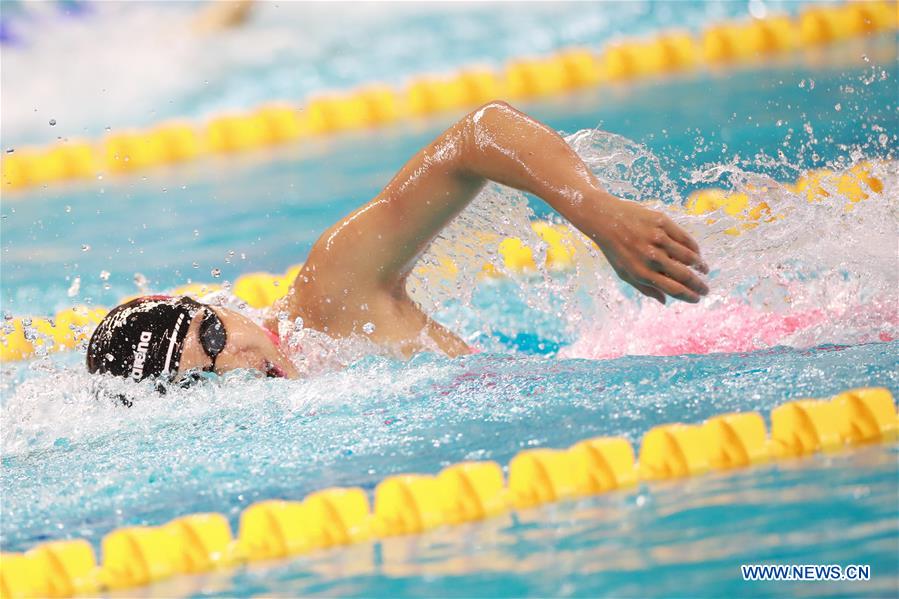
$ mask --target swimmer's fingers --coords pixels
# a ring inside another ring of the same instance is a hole
[[[655,300],[662,304],[666,304],[666,297],[664,293],[650,285],[642,284],[636,280],[636,278],[625,272],[615,270],[621,279],[636,289],[642,294]]]
[[[699,244],[683,229],[668,217],[661,214],[661,228],[674,240],[691,250],[698,255],[700,252]]]
[[[700,296],[708,294],[709,288],[694,270],[666,256],[664,256],[658,263],[653,264],[654,270],[679,283],[691,291]]]
[[[650,285],[670,296],[689,303],[698,303],[700,299],[700,294],[675,279],[667,272],[652,271],[650,270],[641,275],[638,280],[641,284]],[[687,270],[687,268],[681,265],[680,268]]]
[[[676,299],[690,303],[698,303],[700,300],[700,295],[673,279],[662,273],[657,273],[651,278],[653,286],[663,291]]]
[[[667,253],[670,257],[687,266],[694,267],[704,274],[708,274],[709,268],[699,255],[698,253],[670,237],[666,234],[657,245]]]
[[[666,298],[665,294],[654,287],[648,285],[644,285],[636,282],[631,282],[631,285],[635,287],[641,293],[646,296],[654,299],[665,306],[666,303]]]

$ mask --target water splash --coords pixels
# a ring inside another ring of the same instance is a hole
[[[591,327],[571,346],[562,351],[562,356],[598,358],[626,354],[666,355],[720,351],[747,351],[781,345],[807,347],[829,343],[853,344],[896,339],[899,333],[896,256],[897,228],[895,163],[874,163],[871,174],[884,183],[882,192],[869,191],[867,199],[857,203],[833,187],[822,201],[810,202],[804,193],[733,165],[717,166],[696,172],[695,179],[724,186],[748,196],[749,206],[765,201],[774,217],[749,228],[739,217],[718,213],[712,216],[688,217],[673,209],[668,212],[694,234],[713,270],[710,277],[711,294],[696,306],[676,303],[664,308],[647,301],[626,301],[620,293],[613,309],[597,313]],[[853,176],[848,166],[837,171],[837,176]]]
[[[629,199],[650,203],[684,226],[700,243],[704,257],[713,269],[709,278],[712,292],[696,306],[671,301],[665,308],[642,298],[620,283],[599,252],[583,235],[571,228],[576,244],[574,274],[559,277],[540,266],[534,276],[516,279],[515,292],[532,309],[553,315],[567,324],[575,342],[560,351],[560,357],[604,358],[628,354],[666,355],[762,349],[779,345],[806,347],[828,343],[862,343],[899,338],[896,255],[899,233],[896,203],[897,166],[891,161],[866,162],[857,151],[835,162],[835,176],[820,183],[824,192],[810,202],[808,189],[799,191],[764,174],[771,162],[762,155],[749,161],[710,165],[696,170],[685,183],[690,187],[721,187],[733,194],[745,194],[747,207],[766,205],[759,221],[747,221],[745,214],[690,215],[685,209],[686,200],[651,151],[625,138],[598,130],[583,130],[566,138],[609,191]],[[497,187],[486,190],[434,244],[408,288],[427,309],[444,310],[449,325],[459,330],[478,330],[478,311],[445,310],[457,300],[468,306],[486,261],[498,272],[507,271],[497,249],[502,236],[516,236],[533,249],[537,265],[543,264],[547,246],[529,227],[533,214],[522,194]],[[856,181],[857,168],[862,167],[883,185],[877,190],[864,187],[862,202],[857,188],[841,189],[840,178]],[[454,262],[458,270],[445,267],[447,257]]]

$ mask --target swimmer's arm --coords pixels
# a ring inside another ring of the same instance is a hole
[[[664,303],[665,294],[694,303],[709,290],[691,266],[707,272],[695,241],[666,216],[608,194],[579,157],[557,133],[502,102],[493,102],[463,118],[410,160],[376,198],[329,229],[314,246],[296,284],[299,297],[308,291],[307,299],[327,297],[338,303],[344,297],[386,292],[403,296],[405,280],[422,253],[443,228],[470,203],[489,179],[539,196],[598,244],[620,277],[643,293]]]

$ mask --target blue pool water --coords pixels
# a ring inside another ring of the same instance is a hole
[[[83,372],[81,351],[1,367],[0,545],[16,552],[46,540],[79,537],[96,544],[113,527],[161,523],[188,512],[221,511],[235,524],[242,508],[263,498],[298,498],[323,487],[358,485],[369,491],[388,474],[431,473],[460,460],[493,459],[505,465],[517,451],[534,447],[564,447],[590,436],[623,435],[636,445],[650,426],[676,421],[693,422],[728,411],[767,411],[789,399],[824,397],[854,386],[881,385],[899,394],[897,299],[896,37],[887,36],[751,68],[604,88],[521,106],[571,136],[570,140],[604,182],[641,202],[656,198],[699,239],[712,268],[712,295],[698,305],[657,308],[634,300],[590,249],[579,249],[576,271],[480,281],[471,274],[496,256],[488,246],[448,289],[423,271],[414,282],[418,299],[485,353],[458,359],[422,354],[405,363],[379,356],[347,359],[347,367],[295,382],[260,380],[238,373],[162,397],[144,390],[130,410],[96,398],[99,383]],[[899,589],[899,474],[896,443],[659,485],[499,517],[486,522],[156,585],[154,595],[548,596],[711,596],[774,595],[895,596]],[[237,158],[209,160],[126,179],[108,177],[74,186],[34,190],[2,197],[0,295],[4,315],[47,314],[76,302],[108,306],[136,290],[136,272],[156,291],[192,280],[225,283],[253,269],[279,271],[302,260],[323,228],[376,193],[402,163],[455,117],[450,115],[371,132],[352,134]],[[473,230],[527,236],[529,219],[554,217],[541,203],[504,190],[489,190],[433,250],[453,254]],[[845,169],[862,158],[884,160],[875,169],[885,188],[847,213],[841,196],[813,205],[771,181],[792,181],[810,168]],[[723,232],[733,221],[710,222],[677,211],[689,191],[714,185],[745,190],[786,217],[732,237]],[[738,565],[752,562],[870,564],[873,578],[867,583],[743,583]],[[215,94],[187,84],[172,111],[204,113]],[[691,28],[735,4],[694,3],[678,17]],[[594,30],[585,28],[544,42],[554,48]],[[512,37],[490,54],[499,61],[515,48]],[[536,31],[560,30],[539,24],[547,12],[527,16]],[[217,89],[245,89],[231,78],[216,81]],[[280,71],[272,67],[258,77],[272,86]],[[422,28],[469,21],[423,21]],[[624,27],[643,27],[637,13]]]
[[[297,498],[330,485],[360,485],[369,490],[385,475],[408,472],[433,473],[454,461],[492,458],[504,464],[519,450],[538,446],[561,447],[594,435],[623,435],[636,443],[647,428],[663,422],[694,421],[733,410],[767,410],[790,398],[831,394],[849,386],[876,384],[898,391],[895,343],[796,350],[782,348],[742,355],[631,357],[602,361],[483,355],[457,360],[422,355],[406,365],[372,357],[338,373],[288,385],[256,380],[238,386],[237,381],[139,402],[130,411],[103,404],[79,392],[48,392],[46,386],[87,382],[70,372],[46,373],[30,405],[5,410],[18,432],[4,426],[3,489],[16,489],[4,497],[3,543],[8,550],[24,549],[42,540],[73,536],[97,540],[112,527],[161,522],[187,511],[219,510],[236,522],[240,510],[255,501],[269,497]],[[870,583],[809,585],[807,592],[888,596],[897,586],[897,446],[889,445],[666,484],[656,484],[592,499],[529,511],[479,524],[238,570],[235,574],[162,584],[154,594],[314,594],[467,596],[520,595],[777,595],[801,590],[787,585],[743,584],[739,576],[740,563],[864,563],[873,569]]]
[[[56,137],[100,136],[104,129],[152,125],[169,118],[204,117],[225,110],[249,109],[273,99],[299,99],[328,90],[347,89],[377,80],[399,85],[424,72],[449,72],[471,64],[497,66],[513,58],[545,55],[561,48],[580,45],[595,47],[628,36],[646,36],[665,26],[698,32],[708,22],[747,15],[746,3],[700,0],[633,2],[532,2],[524,9],[512,3],[396,3],[388,7],[361,3],[258,3],[250,26],[217,35],[196,35],[191,26],[202,2],[80,3],[89,10],[65,11],[71,2],[30,3],[19,0],[3,0],[0,22],[19,41],[4,45],[3,87],[17,93],[2,95],[5,146],[53,141]],[[770,0],[752,5],[755,14],[795,14],[801,5],[790,0]],[[78,55],[78,61],[60,61],[60,57]]]

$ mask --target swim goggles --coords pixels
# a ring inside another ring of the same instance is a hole
[[[227,340],[227,334],[224,326],[220,318],[214,311],[204,305],[202,308],[204,315],[199,328],[199,338],[202,349],[211,360],[211,364],[202,370],[206,372],[214,372],[217,358],[225,348]]]

